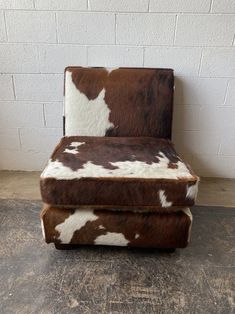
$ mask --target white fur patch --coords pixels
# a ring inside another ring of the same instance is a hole
[[[198,190],[198,182],[199,184],[198,180],[194,185],[189,185],[191,186],[187,185],[186,199],[187,198],[189,198],[195,200],[197,196]]]
[[[137,239],[141,236],[139,234],[135,234],[135,239]]]
[[[41,227],[42,231],[43,239],[46,240],[45,231],[43,219],[41,219]]]
[[[168,168],[169,159],[162,153],[160,153],[159,162],[148,164],[142,161],[129,161],[111,162],[110,164],[119,168],[115,169],[107,169],[100,165],[96,165],[89,161],[84,164],[83,167],[75,171],[70,168],[65,166],[60,162],[56,160],[54,161],[50,160],[47,166],[41,175],[41,178],[52,177],[59,180],[66,180],[79,179],[85,177],[116,177],[139,178],[156,178],[173,179],[184,178],[189,179],[193,178],[185,164],[180,161],[177,162],[177,168]]]
[[[76,148],[72,149],[70,149],[66,148],[64,151],[64,153],[77,154],[78,152]]]
[[[164,208],[172,206],[172,202],[167,201],[166,194],[165,196],[165,191],[163,190],[159,190],[159,197],[162,207],[164,207]]]
[[[68,136],[74,135],[87,136],[104,136],[106,132],[109,128],[114,127],[113,123],[110,122],[109,119],[110,110],[104,100],[105,94],[105,89],[102,89],[100,93],[95,100],[89,100],[86,95],[80,92],[76,87],[72,80],[72,72],[68,71],[66,72],[65,91],[65,117],[66,121],[65,130],[65,134]]]
[[[85,144],[85,142],[71,142],[69,146],[76,147],[78,147]]]
[[[185,214],[189,216],[191,222],[188,232],[188,242],[190,241],[191,233],[192,225],[193,217],[191,212],[189,208],[185,208],[181,210],[185,213]]]
[[[70,142],[72,143],[68,146],[72,148],[67,148],[64,150],[64,154],[65,153],[77,154],[79,151],[78,152],[78,147],[85,144],[85,142]]]
[[[55,228],[60,234],[58,239],[61,240],[61,243],[65,244],[70,242],[72,238],[74,233],[76,230],[80,230],[83,226],[85,226],[87,222],[97,220],[98,216],[97,216],[90,210],[76,210],[73,214],[68,217],[64,222],[56,226]]]
[[[108,70],[109,74],[113,71],[119,69],[118,67],[114,68],[105,68],[107,72]]]
[[[106,233],[108,234],[98,236],[95,240],[94,243],[97,245],[110,245],[123,246],[127,246],[127,245],[129,242],[122,233],[108,232]]]
[[[183,208],[182,210],[185,214],[189,216],[191,221],[193,220],[192,214],[189,208]]]

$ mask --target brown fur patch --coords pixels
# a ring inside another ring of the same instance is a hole
[[[107,169],[113,169],[118,168],[110,164],[115,162],[134,161],[140,161],[149,164],[160,162],[158,156],[163,157],[158,153],[163,153],[170,160],[169,168],[177,168],[176,163],[181,160],[179,156],[176,153],[171,142],[167,140],[150,137],[134,137],[136,138],[128,137],[125,138],[121,137],[83,137],[74,136],[70,137],[64,137],[52,156],[52,160],[57,160],[73,170],[77,170],[83,167],[86,162],[90,161],[94,164],[102,166]],[[77,148],[78,152],[77,154],[73,154],[65,152],[65,149],[74,149],[74,146],[70,146],[72,142],[86,143]]]

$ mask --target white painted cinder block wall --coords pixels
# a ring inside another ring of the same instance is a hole
[[[0,168],[16,170],[41,170],[58,140],[62,135],[62,114],[63,70],[66,65],[103,66],[170,67],[175,68],[176,84],[174,119],[174,141],[178,150],[200,175],[209,176],[235,177],[235,4],[235,0],[33,0],[0,0]]]

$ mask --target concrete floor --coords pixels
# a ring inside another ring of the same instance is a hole
[[[0,229],[0,294],[1,300],[0,313],[29,314],[33,313],[44,314],[92,314],[96,313],[103,314],[168,314],[172,313],[183,314],[235,314],[235,291],[234,287],[235,279],[235,252],[234,247],[235,225],[235,210],[230,208],[208,207],[194,207],[192,211],[194,218],[190,245],[185,249],[179,249],[171,254],[151,249],[133,249],[113,247],[82,246],[78,249],[69,251],[59,251],[55,249],[53,244],[47,246],[42,237],[39,216],[41,205],[40,201],[0,199],[0,222],[3,222]]]
[[[7,171],[0,171],[0,198],[7,199],[17,199],[40,200],[39,181],[40,172]],[[235,207],[235,179],[209,178],[202,178],[199,187],[199,192],[197,201],[197,205],[210,205],[230,207]]]

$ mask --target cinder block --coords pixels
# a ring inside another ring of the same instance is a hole
[[[43,101],[62,101],[63,97],[63,74],[15,74],[14,77],[15,85],[16,99],[19,100]]]
[[[21,129],[20,130],[20,135],[22,150],[25,151],[49,152],[52,153],[52,152],[62,136],[62,129],[52,128],[23,128]]]
[[[58,39],[60,43],[69,43],[92,44],[110,44],[115,43],[115,15],[108,13],[90,13],[68,12],[57,12],[58,32]]]
[[[209,105],[211,106],[202,106],[202,107],[199,113],[200,129],[201,131],[216,132],[220,132],[221,134],[226,133],[235,134],[235,105],[234,107],[226,106],[222,106],[218,107],[214,105]],[[235,147],[235,142],[234,145]]]
[[[63,73],[65,68],[70,65],[77,66],[83,66],[87,64],[87,48],[82,46],[62,45],[43,45],[39,47],[39,53],[40,71],[43,73]]]
[[[235,20],[235,16],[231,15],[211,15],[207,14],[205,15],[179,15],[178,20],[176,31],[176,35],[175,44],[185,46],[187,45],[192,46],[222,46],[231,45],[233,41],[234,36]]]
[[[173,141],[175,145],[177,152],[181,154],[190,154],[206,154],[209,152],[212,154],[217,154],[219,150],[220,141],[220,137],[218,133],[207,132],[203,131],[177,131],[173,133]]]
[[[110,46],[96,46],[92,47],[88,47],[88,66],[102,66],[111,67],[126,66],[128,67],[143,66],[143,48],[130,47]]]
[[[235,49],[233,48],[214,48],[212,49],[206,49],[203,53],[202,63],[201,68],[200,75],[202,76],[217,77],[235,77]]]
[[[195,105],[176,105],[175,107],[174,105],[173,118],[173,134],[175,131],[190,130],[200,130],[200,123],[199,118],[200,108],[202,107]]]
[[[90,0],[88,1],[89,7],[89,9],[95,11],[106,11],[125,12],[129,12],[127,11],[134,12],[146,12],[148,9],[148,0],[127,0],[129,1],[123,0],[95,0]]]
[[[0,125],[2,128],[6,128],[29,127],[44,127],[43,108],[43,104],[39,103],[26,102],[16,101],[9,101],[5,102],[3,100],[0,104]]]
[[[12,77],[11,75],[0,74],[0,100],[13,100],[14,98],[13,84]]]
[[[45,103],[44,106],[44,110],[46,127],[51,128],[63,128],[63,106],[62,102],[57,102],[55,103]]]
[[[10,150],[2,149],[0,152],[1,157],[0,160],[0,169],[5,170],[16,170],[37,171],[41,171],[45,166],[48,160],[50,153],[33,152],[15,151],[14,153]]]
[[[211,0],[176,0],[150,0],[150,11],[153,12],[165,12],[163,13],[172,12],[187,12],[196,13],[200,12],[201,13],[205,13],[209,12],[210,8],[210,4]]]
[[[6,11],[6,18],[8,37],[10,42],[38,42],[51,43],[56,42],[56,29],[55,14],[52,12],[25,11]]]
[[[174,15],[143,14],[139,13],[134,14],[117,14],[117,44],[150,45],[168,45],[173,44],[175,23],[176,16]]]
[[[221,155],[225,155],[234,156],[235,158],[235,133],[225,132],[221,137],[221,142],[220,153]],[[226,133],[226,136],[223,136],[225,135]]]
[[[235,107],[235,79],[231,80],[230,80],[228,84],[228,88],[225,102],[226,105],[230,105]]]
[[[212,5],[212,12],[215,13],[235,13],[235,1],[233,0],[213,0]]]
[[[219,78],[213,78],[181,77],[177,77],[175,81],[175,104],[210,105],[222,105],[224,102],[226,92],[227,84],[227,79]]]
[[[193,76],[198,75],[200,63],[201,55],[201,48],[182,48],[166,47],[168,48],[162,47],[146,47],[144,57],[144,66],[149,67],[163,67],[170,68],[174,69],[176,75]]]
[[[35,5],[36,9],[49,10],[86,10],[87,8],[87,0],[66,0],[60,1],[62,0],[35,0]]]
[[[13,128],[6,128],[2,129],[2,125],[1,124],[0,133],[0,150],[4,149],[11,150],[20,150],[19,133],[17,128],[11,129]]]
[[[1,73],[35,73],[39,72],[39,68],[37,52],[37,48],[35,45],[25,44],[2,44],[0,47]]]
[[[34,9],[33,0],[0,0],[0,9]]]
[[[0,12],[0,42],[5,42],[7,38],[6,37],[6,33],[5,24],[3,12]]]
[[[235,176],[235,157],[233,156],[225,156],[215,155],[207,153],[208,154],[198,154],[193,156],[194,158],[194,171],[201,176],[214,177],[230,178],[234,178]]]

